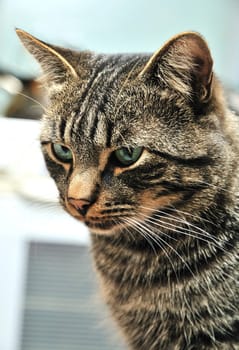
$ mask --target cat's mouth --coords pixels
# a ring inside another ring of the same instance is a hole
[[[93,221],[88,219],[84,220],[84,222],[91,231],[95,233],[112,233],[116,231],[118,226],[119,226],[116,221],[109,218],[109,219],[98,221]]]
[[[112,206],[108,205],[109,201],[103,206],[96,202],[87,208],[81,203],[72,201],[64,200],[62,204],[68,213],[76,219],[84,223],[89,229],[93,233],[110,235],[132,228],[143,235],[148,232],[151,235],[150,231],[158,225],[159,225],[158,220],[159,215],[156,209],[156,217],[154,217],[155,208],[140,206],[136,211],[136,207],[129,204],[123,204]],[[170,214],[168,218],[167,211],[160,211],[160,223],[161,221],[160,229],[166,229],[170,220]],[[175,196],[168,197],[160,202],[162,208],[166,206],[171,199],[175,199]],[[169,223],[169,227],[174,224]],[[176,199],[178,199],[177,195]]]
[[[83,213],[79,211],[69,203],[66,200],[64,207],[67,212],[76,219],[84,223],[88,227],[90,231],[94,233],[105,234],[113,234],[117,232],[126,226],[126,222],[128,215],[121,213],[103,214],[99,214],[95,211],[91,213],[91,209],[88,213]]]
[[[116,217],[100,218],[102,217],[96,218],[98,217],[90,218],[85,218],[81,216],[77,215],[73,215],[74,217],[75,218],[84,223],[89,229],[92,233],[103,234],[113,234],[120,231],[121,230],[126,226],[124,222],[121,217]]]

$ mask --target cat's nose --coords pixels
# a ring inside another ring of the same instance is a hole
[[[91,204],[91,201],[87,199],[80,199],[68,198],[68,202],[83,216],[85,216]]]

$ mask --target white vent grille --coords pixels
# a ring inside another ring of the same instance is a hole
[[[43,243],[31,243],[29,251],[28,273],[27,275],[24,317],[21,350],[122,350],[124,347],[119,345],[119,339],[114,335],[118,332],[110,326],[109,317],[101,302],[97,298],[98,293],[95,280],[96,278],[92,268],[92,263],[89,256],[88,247],[82,246],[74,246]]]

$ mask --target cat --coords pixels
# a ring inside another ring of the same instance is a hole
[[[239,138],[237,117],[228,109],[220,82],[213,73],[213,62],[209,48],[204,38],[196,32],[184,32],[173,37],[160,49],[153,54],[98,54],[88,51],[78,52],[48,44],[19,29],[17,33],[24,45],[40,64],[44,73],[43,80],[49,99],[49,104],[42,120],[41,144],[47,167],[58,188],[60,201],[68,213],[88,226],[91,233],[92,250],[104,297],[130,348],[136,350],[178,350],[239,349],[239,252],[238,248],[239,234],[238,199]]]

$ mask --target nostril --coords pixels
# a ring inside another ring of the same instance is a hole
[[[68,198],[68,202],[83,216],[85,216],[91,204],[91,202],[89,200],[85,199],[80,199]]]
[[[81,214],[84,216],[85,216],[87,212],[90,205],[89,204],[85,204],[80,208],[78,210],[80,213]]]

